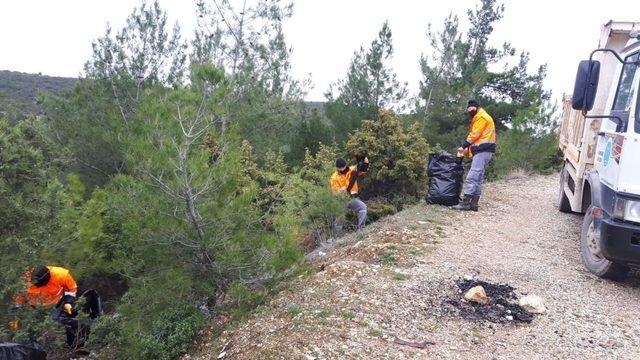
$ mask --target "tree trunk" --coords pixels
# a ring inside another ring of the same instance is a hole
[[[190,173],[189,169],[187,156],[191,143],[188,137],[185,141],[182,151],[179,152],[180,165],[179,165],[182,176],[184,198],[185,198],[186,213],[188,220],[193,227],[196,233],[200,247],[202,259],[201,260],[205,266],[210,267],[213,263],[213,259],[208,253],[205,244],[204,238],[205,234],[204,229],[200,221],[200,216],[197,209],[196,197],[193,192],[193,188],[190,182]]]

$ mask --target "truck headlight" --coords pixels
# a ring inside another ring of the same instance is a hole
[[[640,223],[640,202],[636,201],[617,198],[614,207],[614,217],[622,220]]]

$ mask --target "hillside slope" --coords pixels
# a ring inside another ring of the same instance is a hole
[[[78,79],[72,78],[48,76],[39,74],[32,74],[12,71],[0,70],[0,100],[5,97],[4,101],[11,100],[17,103],[23,113],[28,113],[33,112],[37,113],[42,110],[35,101],[39,92],[46,92],[58,94],[72,87]]]
[[[314,275],[299,278],[269,303],[256,310],[249,320],[225,332],[217,339],[206,339],[200,353],[184,357],[193,359],[395,359],[436,358],[636,358],[640,353],[640,314],[635,310],[640,293],[638,277],[633,277],[624,284],[599,279],[588,273],[581,264],[577,247],[581,216],[558,213],[555,207],[557,175],[492,183],[488,187],[479,213],[461,213],[437,206],[418,205],[371,226],[363,232],[340,240],[316,265],[321,270]],[[449,300],[461,297],[455,282],[465,277],[512,285],[521,294],[531,293],[542,297],[548,310],[546,314],[536,316],[531,323],[475,321],[463,318],[448,306]],[[395,338],[411,342],[427,342],[425,349],[398,343]]]

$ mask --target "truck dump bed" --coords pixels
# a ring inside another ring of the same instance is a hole
[[[559,130],[559,147],[563,152],[566,159],[573,165],[575,169],[582,168],[583,171],[592,167],[596,149],[597,138],[597,134],[600,128],[601,119],[585,119],[584,115],[579,111],[572,109],[571,104],[571,95],[564,95],[562,100],[563,106],[563,112],[561,126]]]

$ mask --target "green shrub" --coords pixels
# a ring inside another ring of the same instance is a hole
[[[267,299],[264,294],[250,289],[246,286],[236,282],[230,285],[228,294],[229,302],[233,311],[234,317],[239,318],[243,317],[258,306],[264,303]]]
[[[12,342],[25,343],[30,343],[34,341],[39,343],[49,350],[59,348],[65,343],[65,331],[63,326],[53,320],[51,316],[51,309],[40,307],[32,308],[28,306],[25,306],[12,312],[12,319],[19,319],[19,329],[16,331],[11,331],[10,338]],[[6,325],[3,322],[3,329]]]
[[[201,310],[195,306],[188,304],[181,304],[163,311],[157,316],[153,323],[150,331],[139,339],[139,348],[140,352],[137,354],[130,354],[140,359],[159,360],[170,360],[184,353],[188,350],[191,341],[204,324],[204,316]]]
[[[94,350],[104,350],[108,347],[113,350],[108,352],[117,353],[117,349],[122,349],[126,344],[126,338],[124,334],[122,318],[121,316],[113,315],[105,315],[94,321],[91,327],[91,332],[87,344],[87,348]]]
[[[416,123],[405,129],[402,125],[400,118],[391,111],[381,111],[378,120],[364,120],[361,129],[353,132],[347,144],[348,150],[352,153],[364,151],[368,153],[371,165],[369,172],[358,182],[361,186],[364,198],[380,197],[392,201],[396,199],[402,199],[399,204],[410,198],[417,199],[423,197],[427,186],[426,162],[429,151],[429,147]]]
[[[486,174],[489,179],[504,178],[512,172],[522,170],[529,173],[537,173],[548,174],[558,171],[562,163],[562,159],[559,153],[556,136],[553,132],[536,136],[531,131],[525,130],[512,129],[501,133],[498,142],[497,151]]]
[[[373,199],[366,201],[367,209],[368,207],[367,216],[367,222],[374,222],[384,217],[392,215],[398,212],[395,206],[383,199],[377,198],[379,199]],[[354,222],[357,220],[357,213],[350,211],[347,214],[347,221]]]
[[[347,206],[348,198],[346,194],[336,195],[330,190],[329,179],[335,168],[335,161],[338,152],[335,146],[320,145],[318,152],[314,156],[307,150],[303,168],[295,174],[290,175],[283,193],[287,213],[297,218],[303,232],[300,236],[302,246],[307,249],[311,249],[321,242],[329,238],[334,237],[340,234],[336,224],[343,222],[347,213]]]

